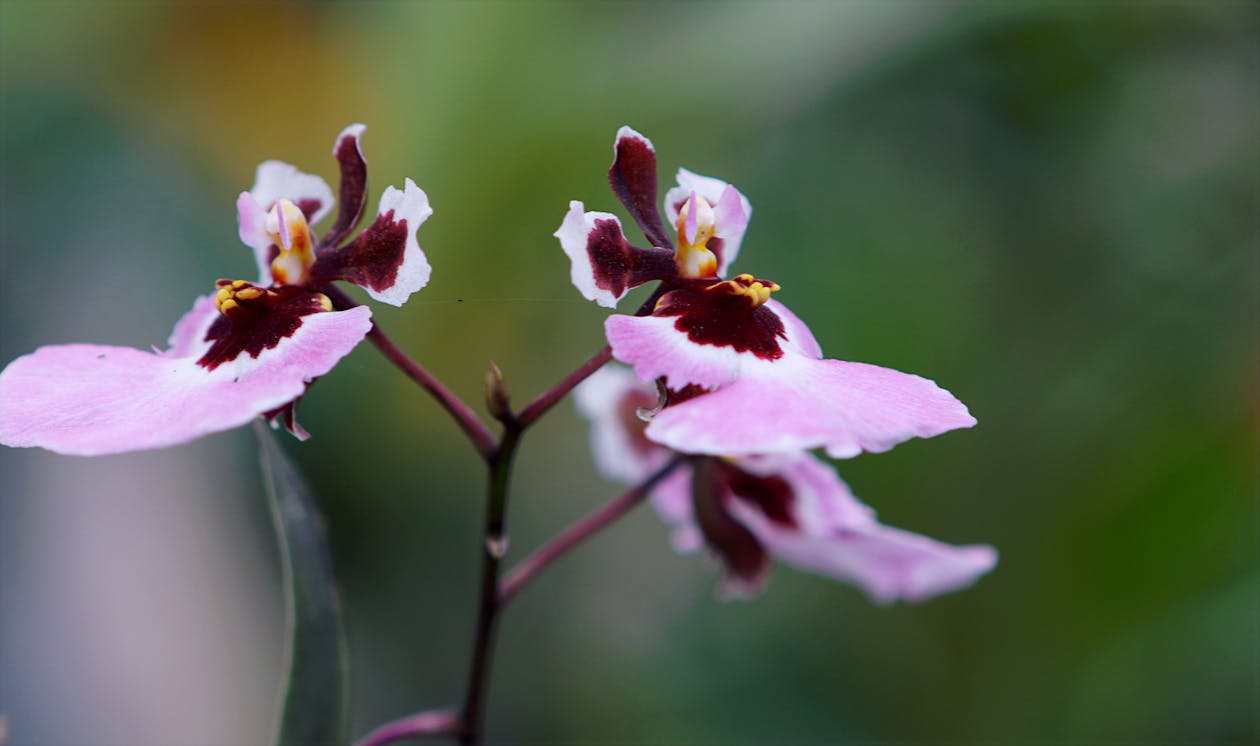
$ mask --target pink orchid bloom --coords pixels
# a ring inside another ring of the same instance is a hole
[[[604,326],[615,358],[632,366],[641,379],[661,382],[665,399],[647,429],[648,438],[681,452],[720,455],[791,452],[820,447],[837,459],[886,450],[912,437],[929,437],[976,424],[964,404],[928,379],[872,365],[823,359],[820,347],[805,324],[771,296],[780,285],[748,274],[722,279],[736,257],[751,213],[749,201],[730,184],[681,169],[665,198],[666,213],[675,230],[667,231],[656,204],[657,184],[655,150],[648,139],[626,126],[618,132],[609,177],[612,188],[653,246],[645,249],[629,244],[615,215],[588,211],[575,200],[555,234],[571,261],[571,281],[585,297],[611,309],[633,287],[652,281],[660,282],[649,316],[612,315]]]
[[[996,550],[986,545],[954,546],[878,523],[873,510],[856,499],[831,466],[805,451],[767,456],[714,457],[697,455],[657,485],[649,497],[658,513],[673,529],[672,543],[680,552],[691,553],[706,545],[725,567],[722,595],[749,597],[764,589],[771,556],[798,568],[858,585],[877,602],[919,601],[969,586],[996,565]],[[605,475],[626,483],[638,483],[667,462],[672,452],[647,438],[641,414],[656,404],[656,392],[624,368],[606,367],[589,378],[575,390],[578,407],[590,420],[596,465]]]
[[[253,190],[241,194],[237,202],[241,239],[255,251],[260,280],[218,280],[215,294],[200,297],[176,325],[164,352],[85,344],[46,346],[13,361],[0,374],[0,444],[16,447],[40,447],[65,454],[94,455],[161,448],[241,425],[259,415],[281,420],[294,435],[306,437],[294,418],[294,406],[311,381],[328,372],[365,337],[371,327],[370,310],[361,306],[337,312],[321,288],[339,279],[362,286],[375,299],[398,306],[429,281],[430,267],[416,240],[416,231],[432,212],[426,194],[408,178],[403,189],[386,188],[374,222],[351,239],[366,204],[366,164],[359,142],[365,126],[355,124],[338,135],[333,151],[341,170],[340,205],[335,222],[321,240],[311,229],[333,206],[333,192],[323,180],[276,160],[260,164]]]

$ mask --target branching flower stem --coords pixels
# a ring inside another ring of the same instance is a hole
[[[520,562],[507,573],[500,584],[498,604],[501,609],[507,606],[521,590],[543,571],[574,548],[624,515],[643,502],[657,484],[671,473],[686,459],[682,456],[675,456],[640,484],[575,523]]]
[[[425,389],[452,418],[472,442],[480,455],[488,461],[496,448],[496,440],[493,434],[473,411],[422,366],[411,358],[396,345],[374,321],[367,337],[385,357],[413,381]],[[339,310],[346,310],[360,305],[335,286],[329,285],[322,290]]]
[[[437,401],[466,433],[487,465],[487,500],[484,524],[478,609],[467,685],[460,709],[420,713],[383,725],[360,741],[358,746],[380,746],[402,739],[444,735],[457,737],[461,746],[480,746],[484,738],[484,714],[498,615],[527,583],[580,543],[625,514],[645,498],[653,486],[682,461],[675,458],[639,486],[569,528],[525,560],[501,584],[500,566],[507,548],[506,523],[509,490],[515,455],[524,432],[578,385],[612,359],[611,347],[604,347],[565,378],[517,412],[511,412],[497,367],[488,377],[487,401],[492,414],[502,425],[502,434],[497,439],[470,408],[404,352],[374,324],[368,336],[381,353]],[[359,305],[338,289],[329,285],[324,291],[336,308],[343,310]],[[635,315],[649,314],[662,293],[659,289],[644,302]]]

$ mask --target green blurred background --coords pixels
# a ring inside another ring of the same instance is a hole
[[[595,3],[492,2],[184,4],[7,1],[0,5],[0,270],[0,363],[51,341],[161,345],[176,318],[219,277],[251,277],[251,255],[237,240],[233,202],[263,158],[280,158],[335,181],[331,141],[346,123],[365,121],[372,196],[409,175],[428,191],[437,212],[419,235],[434,267],[433,282],[401,310],[376,306],[377,321],[464,398],[478,402],[484,368],[494,359],[524,402],[600,347],[602,310],[578,297],[552,233],[573,197],[594,209],[620,211],[604,180],[616,127],[628,123],[655,140],[665,180],[678,165],[736,182],[756,208],[737,269],[772,278],[831,354],[932,376],[970,405],[980,427],[841,464],[844,476],[887,522],[956,543],[993,543],[1003,559],[975,588],[918,606],[875,607],[854,589],[778,567],[765,596],[750,605],[716,601],[712,565],[671,553],[661,524],[643,509],[546,575],[505,615],[489,711],[492,738],[513,743],[1152,742],[1251,743],[1260,736],[1260,518],[1257,491],[1257,253],[1260,198],[1260,12],[1254,3]],[[88,460],[6,449],[0,460],[0,703],[14,744],[236,744],[265,740],[278,685],[280,632],[274,551],[248,429],[162,452]],[[443,414],[365,344],[316,386],[301,410],[313,440],[289,448],[317,486],[344,590],[352,656],[354,733],[413,710],[450,704],[463,686],[474,602],[482,478],[477,461]],[[510,516],[513,558],[619,491],[591,468],[585,425],[566,402],[524,444]]]

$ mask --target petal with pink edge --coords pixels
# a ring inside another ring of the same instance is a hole
[[[698,343],[677,326],[679,317],[669,316],[636,317],[614,314],[605,320],[605,332],[616,359],[633,366],[637,375],[647,382],[663,376],[670,388],[678,389],[689,384],[712,388],[730,383],[749,371],[760,370],[769,376],[778,362],[761,357],[751,350],[741,352],[729,346]],[[775,314],[783,324],[783,336],[776,338],[786,357],[797,356],[818,359],[822,354],[818,343],[806,325],[786,307],[774,300],[768,300],[764,307]]]
[[[211,371],[197,365],[195,356],[178,357],[119,347],[80,344],[43,347],[10,363],[0,374],[0,443],[16,447],[40,447],[70,455],[97,455],[166,447],[241,425],[260,414],[280,407],[302,394],[308,382],[326,373],[364,337],[370,327],[370,310],[361,307],[342,312],[318,313],[303,317],[301,326],[280,344],[254,358],[242,356]],[[171,335],[174,348],[193,350],[197,343],[190,333],[204,323],[202,298]]]
[[[667,449],[646,439],[642,433],[647,424],[637,414],[638,410],[655,408],[658,398],[654,389],[640,381],[627,369],[615,366],[605,366],[581,383],[574,391],[576,406],[591,422],[591,441],[596,467],[606,476],[630,485],[642,481],[663,465],[670,455]]]
[[[273,281],[271,263],[279,253],[265,229],[265,224],[267,211],[263,209],[249,192],[242,192],[237,199],[238,224],[239,236],[242,242],[252,248],[259,274],[258,284],[265,287],[271,285]]]
[[[887,603],[899,600],[916,602],[969,586],[996,565],[997,553],[992,547],[985,545],[954,546],[872,521],[824,534],[807,533],[776,525],[749,506],[736,501],[731,513],[752,532],[775,558],[802,569],[860,585],[876,602]]]
[[[795,355],[787,355],[769,365],[745,366],[740,379],[720,389],[665,408],[654,417],[645,432],[650,439],[681,452],[726,455],[784,452],[824,447],[831,456],[843,459],[865,452],[881,452],[913,437],[931,437],[954,429],[974,426],[975,420],[961,402],[930,380],[879,366],[831,360],[815,360]]]
[[[614,146],[614,161],[609,172],[609,182],[614,192],[653,245],[662,248],[672,248],[673,243],[661,220],[657,205],[657,173],[655,149],[650,140],[628,126],[623,126],[618,131]]]
[[[168,349],[159,353],[164,356],[176,358],[187,357],[200,358],[213,343],[205,338],[211,326],[221,315],[217,309],[212,295],[206,295],[196,299],[192,308],[176,323],[168,340]]]
[[[737,379],[745,368],[771,364],[750,352],[738,352],[732,347],[696,344],[689,339],[687,333],[677,329],[673,317],[611,315],[605,321],[605,332],[616,359],[633,366],[636,374],[645,381],[651,381],[663,376],[670,388],[678,389],[690,384],[711,388],[728,384]]]
[[[672,252],[660,249],[641,249],[630,244],[625,238],[619,219],[613,214],[602,212],[585,212],[583,202],[572,201],[561,225],[554,234],[571,262],[571,280],[584,297],[610,309],[631,289],[651,280],[671,278],[676,274]]]
[[[381,197],[376,220],[351,241],[342,247],[320,251],[311,272],[314,284],[321,285],[333,280],[344,280],[362,286],[373,299],[400,307],[410,296],[428,283],[431,273],[431,267],[417,240],[416,234],[419,227],[433,212],[426,194],[408,177],[402,191],[388,186]]]
[[[303,213],[310,224],[318,223],[332,208],[334,200],[332,190],[322,178],[301,171],[291,164],[276,160],[268,160],[258,166],[254,185],[249,193],[264,213],[270,210],[277,200],[284,198],[294,203]]]
[[[703,198],[714,207],[715,227],[715,240],[709,242],[708,247],[718,258],[718,274],[723,277],[736,258],[752,212],[751,202],[733,186],[722,180],[697,174],[681,167],[676,174],[677,185],[666,192],[664,202],[666,216],[670,224],[676,224],[682,207],[693,193]]]

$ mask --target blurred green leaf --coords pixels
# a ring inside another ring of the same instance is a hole
[[[346,684],[348,666],[346,647],[342,629],[340,601],[323,525],[306,483],[269,430],[259,422],[254,429],[259,442],[265,488],[279,546],[283,587],[288,625],[286,660],[288,669],[282,712],[275,743],[298,746],[347,743]]]

